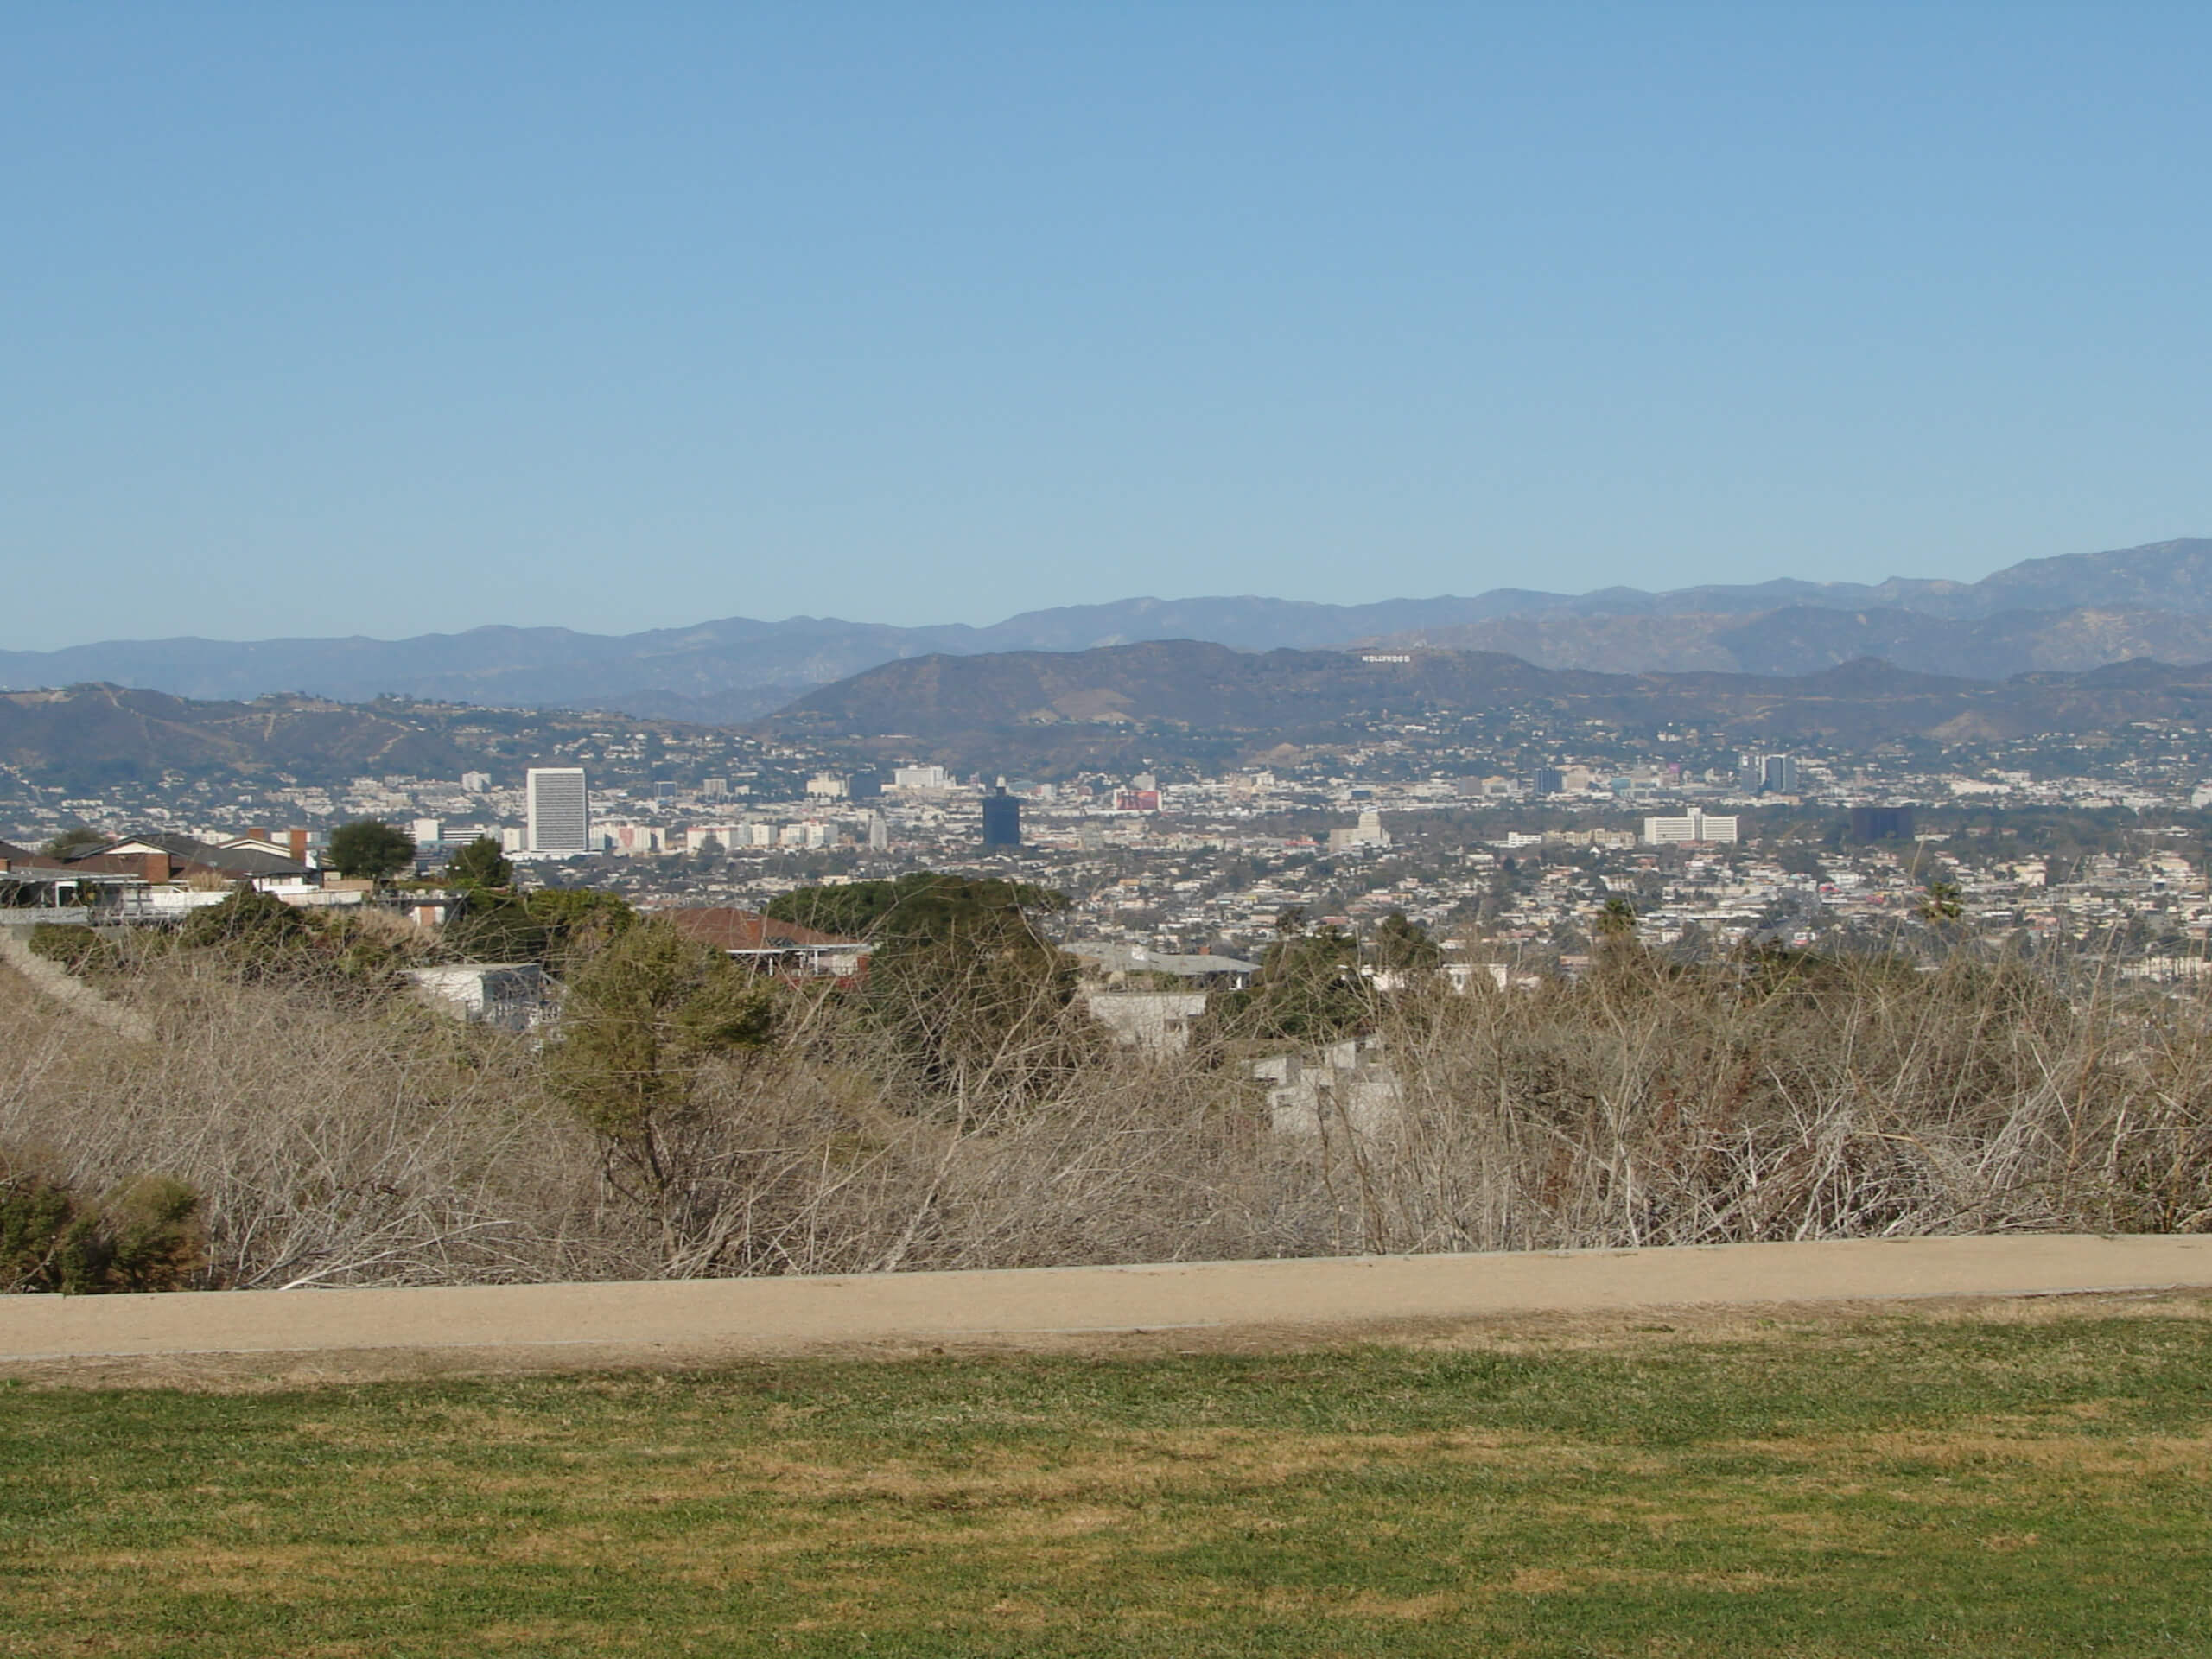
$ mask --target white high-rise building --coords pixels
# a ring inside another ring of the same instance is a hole
[[[588,799],[585,772],[581,767],[529,768],[525,779],[528,850],[537,853],[579,854],[591,851]]]
[[[1738,838],[1737,817],[1708,817],[1694,807],[1684,817],[1648,817],[1643,822],[1643,842],[1648,845],[1735,843]]]

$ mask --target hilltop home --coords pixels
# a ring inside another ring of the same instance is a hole
[[[685,936],[711,945],[749,969],[790,976],[855,981],[864,976],[871,950],[868,944],[741,909],[721,907],[675,907],[652,912],[666,918]]]

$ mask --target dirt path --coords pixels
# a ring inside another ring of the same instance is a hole
[[[13,969],[34,989],[58,1003],[79,1017],[111,1029],[132,1041],[148,1043],[155,1041],[156,1033],[145,1017],[118,1004],[66,971],[60,965],[35,955],[28,944],[29,928],[0,925],[0,964]]]
[[[1151,1333],[1196,1346],[1306,1341],[1508,1316],[1577,1316],[1623,1310],[2021,1296],[2212,1287],[2212,1236],[2019,1236],[1536,1254],[1305,1260],[863,1276],[433,1288],[0,1298],[0,1376],[95,1372],[155,1377],[224,1356],[298,1375],[552,1368],[938,1346],[1071,1346],[1127,1333]]]

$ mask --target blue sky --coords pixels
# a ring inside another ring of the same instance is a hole
[[[162,634],[406,633],[499,621],[620,631],[735,614],[988,621],[1025,608],[1147,594],[1256,593],[1341,601],[1487,588],[1983,573],[2020,558],[2212,532],[2208,6],[1166,5],[54,7],[14,11],[0,68],[0,553],[9,647]]]

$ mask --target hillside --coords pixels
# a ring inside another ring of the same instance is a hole
[[[855,739],[880,755],[925,745],[934,756],[959,766],[1065,766],[1170,753],[1220,759],[1276,743],[1328,743],[1382,726],[1427,726],[1510,706],[1549,708],[1568,721],[1601,721],[1632,731],[1673,721],[1747,741],[1826,741],[1861,746],[1898,738],[1962,739],[2107,728],[2130,720],[2212,715],[2212,665],[2183,670],[2150,662],[2000,683],[1915,672],[1870,659],[1795,677],[1715,673],[1630,674],[1541,669],[1502,653],[1414,651],[1407,662],[1373,662],[1358,652],[1281,651],[1252,654],[1188,640],[1118,646],[1079,652],[930,657],[884,665],[804,696],[759,728],[772,737],[822,741]]]
[[[104,681],[209,700],[296,692],[356,703],[388,695],[507,707],[569,707],[699,721],[754,720],[809,691],[882,664],[932,655],[1078,651],[1145,641],[1196,639],[1250,652],[1338,647],[1374,639],[1515,654],[1547,666],[1660,671],[1802,672],[1874,653],[1910,667],[1999,677],[2039,670],[2075,671],[2144,654],[2181,662],[2212,658],[2212,540],[2193,540],[2025,562],[1974,583],[1896,577],[1874,585],[1784,581],[1649,593],[1620,587],[1578,596],[1519,588],[1342,607],[1258,597],[1137,599],[1026,613],[992,625],[905,627],[802,616],[773,622],[738,617],[623,636],[499,626],[404,639],[118,641],[43,652],[0,651],[0,685],[30,689]]]
[[[2088,608],[2003,612],[1986,618],[1952,619],[1891,606],[1853,610],[1802,603],[1754,615],[1719,612],[1597,616],[1560,610],[1382,636],[1363,644],[1392,650],[1413,647],[1507,652],[1542,666],[1637,671],[1715,671],[1771,675],[1799,674],[1874,656],[1908,669],[1996,680],[2036,671],[2077,672],[2140,657],[2183,663],[2212,659],[2212,614]]]
[[[306,786],[337,785],[364,773],[454,779],[467,769],[486,769],[512,779],[518,766],[549,758],[601,719],[389,700],[367,706],[304,696],[267,697],[251,702],[201,701],[109,685],[88,684],[58,691],[0,693],[0,768],[32,785],[86,795],[119,785],[155,782],[168,772],[195,779],[281,773]]]

